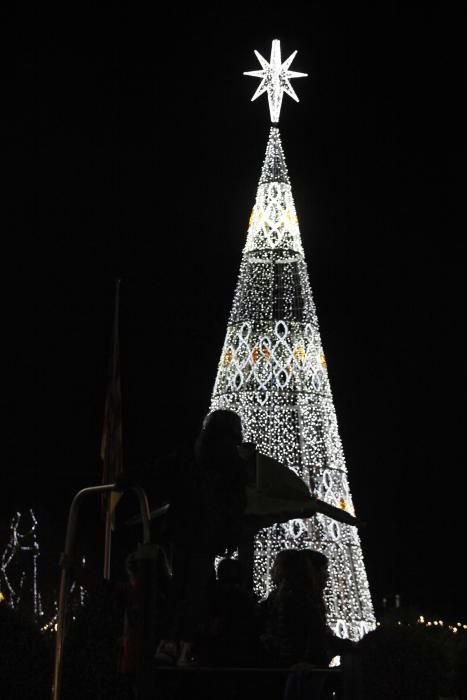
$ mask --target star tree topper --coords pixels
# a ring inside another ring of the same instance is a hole
[[[290,83],[290,78],[305,77],[309,74],[288,70],[298,51],[294,51],[284,63],[281,63],[281,54],[280,41],[275,39],[272,43],[270,62],[269,63],[255,50],[254,52],[264,70],[260,70],[244,72],[245,75],[262,78],[261,82],[252,98],[253,101],[267,90],[271,121],[278,124],[283,95],[284,91],[297,102],[300,101]]]

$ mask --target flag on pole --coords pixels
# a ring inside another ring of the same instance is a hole
[[[123,469],[122,426],[121,393],[119,351],[119,303],[120,279],[116,283],[114,317],[111,354],[102,433],[100,454],[103,464],[102,484],[108,484],[114,482]]]

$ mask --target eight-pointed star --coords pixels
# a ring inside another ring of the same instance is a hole
[[[290,78],[307,77],[306,73],[287,70],[298,52],[294,51],[284,63],[281,63],[281,52],[279,40],[273,40],[272,44],[270,62],[268,63],[255,49],[255,54],[262,66],[263,70],[243,72],[246,75],[262,78],[261,82],[252,98],[252,102],[263,93],[267,91],[271,120],[274,124],[278,122],[284,92],[298,102],[298,98],[290,83]]]

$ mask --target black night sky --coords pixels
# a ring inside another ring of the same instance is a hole
[[[378,8],[352,3],[344,10],[325,2],[310,2],[305,13],[293,3],[264,21],[263,14],[220,4],[211,12],[198,6],[83,12],[78,4],[61,15],[37,8],[36,15],[12,16],[6,24],[8,69],[2,82],[2,158],[7,181],[2,208],[2,391],[3,418],[0,550],[15,508],[35,507],[42,525],[43,569],[54,565],[64,537],[64,517],[75,490],[100,482],[99,442],[105,396],[115,277],[121,277],[121,346],[124,442],[127,463],[164,453],[195,435],[209,402],[269,130],[266,97],[250,102],[258,81],[241,73],[258,68],[253,49],[268,57],[272,38],[280,38],[284,57],[299,49],[292,68],[311,75],[294,83],[301,104],[284,97],[280,127],[321,329],[354,501],[365,526],[361,533],[371,591],[378,610],[383,596],[401,595],[403,604],[465,621],[466,408],[465,184],[464,179],[467,78],[461,17],[445,4],[377,3]]]

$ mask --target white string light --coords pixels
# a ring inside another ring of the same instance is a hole
[[[0,589],[4,587],[5,598],[9,607],[18,608],[21,602],[23,592],[26,588],[27,574],[25,570],[21,570],[18,587],[14,588],[11,578],[12,574],[8,572],[17,557],[23,552],[29,552],[32,557],[32,611],[34,619],[40,618],[43,614],[41,596],[38,586],[38,559],[40,555],[40,550],[37,535],[37,520],[33,511],[29,510],[32,526],[24,532],[20,532],[21,513],[17,512],[11,519],[9,540],[2,554],[0,561]],[[16,563],[22,564],[22,560]]]
[[[244,72],[244,75],[258,77],[262,79],[251,101],[255,100],[262,94],[267,91],[271,122],[278,123],[284,92],[298,102],[299,100],[290,82],[290,78],[306,77],[308,74],[289,70],[289,68],[298,51],[293,52],[286,61],[282,64],[280,41],[276,39],[272,43],[270,60],[269,62],[257,51],[254,52],[258,60],[262,67],[262,70]]]
[[[249,227],[228,326],[212,397],[211,410],[231,409],[240,415],[244,429],[244,439],[257,445],[258,450],[282,462],[299,475],[318,497],[353,514],[354,510],[319,330],[300,234],[298,221],[278,129],[272,126]],[[337,635],[357,640],[376,625],[357,529],[319,514],[309,520],[294,520],[260,531],[255,540],[254,586],[257,593],[264,598],[271,589],[270,570],[276,554],[283,548],[312,548],[325,553],[329,560],[329,579],[325,594],[329,623]]]

